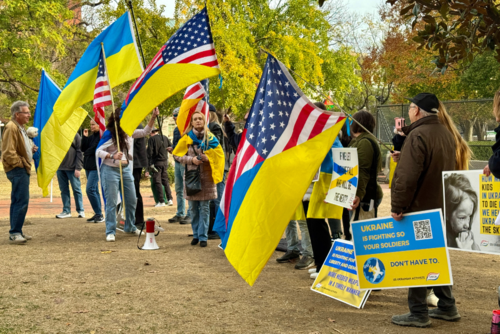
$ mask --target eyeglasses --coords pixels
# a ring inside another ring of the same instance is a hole
[[[20,114],[27,114],[31,115],[31,112],[17,112]]]

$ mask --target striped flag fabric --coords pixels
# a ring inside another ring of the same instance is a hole
[[[107,77],[107,73],[104,61],[103,60],[103,53],[101,49],[98,65],[98,70],[94,93],[94,103],[93,108],[95,115],[95,122],[99,125],[100,133],[101,138],[106,129],[105,118],[105,114],[104,107],[112,105],[112,100],[111,93]]]
[[[303,93],[293,79],[284,65],[269,54],[244,130],[239,147],[230,171],[214,227],[221,237],[223,249],[229,261],[246,282],[252,286],[275,249],[290,219],[298,207],[312,180],[331,148],[345,120],[345,116],[340,113],[327,112],[316,107]]]
[[[191,118],[194,112],[198,111],[205,115],[207,125],[209,121],[208,88],[208,79],[195,83],[187,88],[178,114],[177,121],[177,125],[181,134],[183,134],[189,125]]]
[[[211,33],[207,11],[206,7],[188,20],[161,48],[141,75],[135,82],[130,89],[123,104],[121,122],[122,130],[131,135],[138,125],[150,111],[169,97],[188,86],[212,76],[218,75],[220,71]]]

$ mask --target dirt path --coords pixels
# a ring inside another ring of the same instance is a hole
[[[0,227],[6,237],[0,238],[0,247],[4,254],[0,262],[0,333],[282,333],[410,333],[489,333],[491,310],[498,308],[496,292],[500,258],[496,256],[450,251],[455,283],[454,288],[462,321],[455,323],[434,320],[431,329],[401,328],[390,323],[391,315],[407,312],[406,289],[398,289],[372,293],[362,311],[310,291],[311,281],[305,271],[294,270],[293,264],[279,264],[274,260],[283,253],[274,253],[253,288],[249,287],[237,274],[217,247],[218,241],[210,241],[207,249],[189,245],[190,226],[165,223],[174,213],[174,207],[154,209],[151,202],[146,205],[146,216],[157,216],[167,230],[156,238],[161,249],[157,251],[139,251],[136,246],[137,239],[117,232],[117,243],[105,243],[104,224],[89,224],[78,218],[60,220],[53,218],[37,218],[47,212],[53,217],[52,207],[41,200],[32,200],[33,214],[24,230],[35,238],[24,246],[9,246],[6,236],[9,224],[5,214],[6,201],[0,201],[1,218]],[[388,214],[388,189],[380,214]],[[60,209],[60,199],[56,199],[53,206]],[[147,199],[151,193],[144,192]]]

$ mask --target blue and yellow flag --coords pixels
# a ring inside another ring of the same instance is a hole
[[[152,110],[166,99],[181,90],[199,81],[219,74],[220,72],[209,23],[208,10],[204,8],[185,23],[160,49],[142,74],[131,87],[122,106],[121,128],[130,136],[138,125]]]
[[[75,109],[94,99],[94,92],[98,69],[99,58],[101,51],[101,43],[103,43],[106,56],[106,61],[110,86],[112,88],[140,76],[143,70],[133,32],[130,14],[131,13],[127,12],[109,26],[94,39],[83,54],[67,82],[54,106],[54,113],[60,122],[64,123],[68,120]]]
[[[213,180],[215,184],[222,182],[224,173],[225,161],[224,153],[218,140],[212,133],[208,132],[208,143],[197,138],[192,129],[189,133],[181,137],[172,154],[178,156],[184,156],[188,151],[189,146],[194,144],[201,148],[209,160],[212,171]]]
[[[54,176],[70,147],[79,128],[85,119],[87,112],[81,108],[72,111],[69,118],[66,123],[61,124],[55,116],[53,112],[54,105],[61,94],[61,90],[42,69],[42,74],[39,92],[34,118],[33,126],[38,128],[40,135],[33,140],[38,147],[38,151],[34,158],[37,175],[38,185],[43,191],[43,196],[48,196],[48,186]]]

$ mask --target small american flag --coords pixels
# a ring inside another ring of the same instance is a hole
[[[192,85],[187,88],[183,99],[197,99],[201,98],[201,100],[194,106],[189,110],[189,115],[186,120],[190,120],[193,113],[197,111],[205,115],[207,125],[209,120],[208,89],[208,78],[202,81]]]
[[[214,46],[208,18],[207,9],[204,8],[184,24],[162,47],[130,89],[125,100],[126,105],[142,86],[160,67],[170,64],[196,64],[215,68],[219,68],[218,62]]]
[[[98,66],[98,72],[95,86],[94,97],[94,102],[95,122],[99,125],[100,133],[101,138],[106,129],[105,120],[105,116],[104,107],[112,105],[111,94],[110,88],[107,80],[106,69],[103,59],[103,53],[101,49],[101,51]]]

